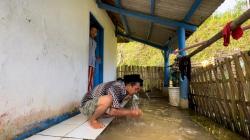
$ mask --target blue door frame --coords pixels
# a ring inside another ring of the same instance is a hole
[[[101,61],[99,62],[96,61],[94,75],[94,87],[99,84],[102,83],[103,83],[103,66],[104,58],[103,60],[104,52],[104,30],[100,23],[97,20],[93,15],[94,14],[90,13],[90,25],[93,24],[97,27],[98,31],[97,35],[95,41],[96,39],[97,46],[95,51],[96,55],[96,57],[100,57]]]

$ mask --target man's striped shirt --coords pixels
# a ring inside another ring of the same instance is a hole
[[[113,100],[112,105],[113,108],[120,108],[120,104],[121,104],[123,99],[127,96],[125,88],[125,86],[124,82],[120,81],[110,81],[112,82],[103,83],[95,87],[91,92],[86,94],[83,98],[81,102],[81,107],[83,107],[86,102],[95,98],[99,98],[101,96],[107,95],[111,95]]]

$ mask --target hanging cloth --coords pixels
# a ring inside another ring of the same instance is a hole
[[[184,76],[188,76],[187,77],[190,82],[191,78],[191,61],[189,57],[185,56],[184,57],[180,57],[179,60],[179,69],[181,74],[181,78],[184,79]]]
[[[224,28],[223,27],[222,33],[224,41],[223,44],[224,46],[228,46],[230,42],[230,35],[232,35],[232,37],[236,40],[237,40],[243,36],[243,29],[239,26],[233,31],[232,32],[230,26],[231,22],[229,22],[229,24],[228,22]]]

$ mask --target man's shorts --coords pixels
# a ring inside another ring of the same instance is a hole
[[[96,109],[98,102],[98,98],[93,98],[95,99],[90,100],[85,103],[83,107],[79,107],[81,108],[79,109],[81,113],[89,117],[92,116]]]

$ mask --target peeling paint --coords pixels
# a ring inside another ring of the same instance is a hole
[[[4,113],[0,115],[0,119],[7,116],[8,114],[9,113]]]

